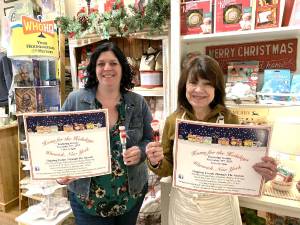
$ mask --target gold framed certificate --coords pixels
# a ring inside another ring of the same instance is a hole
[[[40,113],[24,114],[24,126],[26,137],[29,156],[31,177],[34,180],[48,180],[61,178],[66,176],[76,178],[98,176],[111,173],[111,161],[109,136],[108,113],[106,109],[96,110],[70,112]]]
[[[266,126],[229,125],[225,124],[205,123],[178,119],[176,123],[176,130],[174,146],[174,160],[173,183],[173,187],[183,188],[196,191],[220,194],[227,194],[251,196],[260,196],[263,184],[263,178],[252,168],[255,163],[260,162],[262,157],[267,155],[268,151],[271,128]]]

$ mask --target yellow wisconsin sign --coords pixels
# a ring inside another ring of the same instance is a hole
[[[53,20],[47,21],[40,21],[26,16],[22,16],[22,21],[12,24],[11,31],[10,46],[8,50],[8,56],[13,58],[22,57],[37,57],[54,58],[58,58],[58,40],[55,25]]]

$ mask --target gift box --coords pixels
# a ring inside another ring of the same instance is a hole
[[[148,88],[152,88],[159,87],[163,86],[163,82],[162,71],[140,71],[140,77],[141,87]]]
[[[182,3],[181,4],[181,18],[180,16],[181,22],[181,35],[197,34],[204,33],[211,33],[212,31],[212,22],[211,1],[209,0],[199,0],[197,1],[193,1]]]
[[[232,31],[245,30],[249,30],[253,29],[254,25],[253,14],[254,10],[253,9],[252,1],[248,0],[234,0],[230,1],[222,0],[216,0],[214,15],[215,15],[214,19],[215,27],[215,32],[223,32]]]

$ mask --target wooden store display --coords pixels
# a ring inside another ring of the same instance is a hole
[[[157,98],[161,98],[163,103],[163,114],[165,115],[169,114],[170,105],[169,96],[171,96],[170,87],[171,80],[170,82],[169,63],[170,54],[169,43],[169,38],[167,34],[162,35],[150,36],[145,33],[135,33],[128,37],[111,37],[110,40],[115,43],[122,50],[126,57],[129,57],[136,60],[141,59],[142,55],[145,54],[150,46],[156,50],[161,50],[162,64],[162,85],[149,88],[150,87],[142,87],[142,85],[134,87],[133,91],[143,96],[148,97],[153,99]],[[82,74],[81,68],[84,63],[86,56],[91,54],[93,50],[102,39],[101,37],[95,34],[92,34],[84,38],[74,39],[69,39],[69,44],[70,62],[72,82],[73,89],[82,88],[82,83],[80,82]]]
[[[18,130],[17,123],[13,125],[7,125],[0,128],[0,144],[1,148],[0,153],[1,157],[0,158],[0,210],[5,212],[10,209],[14,206],[18,205],[18,156]]]
[[[180,76],[180,60],[183,54],[195,51],[206,53],[207,46],[213,46],[227,45],[229,46],[239,44],[264,41],[266,42],[290,39],[297,43],[300,39],[300,30],[299,26],[293,26],[254,30],[240,31],[233,31],[208,34],[202,34],[180,35],[180,26],[172,26],[172,30],[170,30],[170,49],[172,49],[172,53],[170,56],[170,60],[173,64],[170,68],[170,73],[175,84],[171,83],[171,93],[175,93],[170,97],[171,107],[170,111],[174,111],[176,108],[177,96],[177,88],[176,84]],[[240,204],[241,206],[264,211],[281,215],[299,218],[300,204],[299,198],[292,200],[280,197],[269,196],[265,194],[260,198],[239,197]],[[299,103],[288,102],[285,104],[280,103],[268,104],[246,103],[248,104],[243,104],[228,103],[232,110],[252,108],[258,110],[267,110],[267,121],[274,121],[274,119],[281,116],[290,117],[299,117],[299,112],[300,108]],[[167,179],[161,179],[162,206],[162,224],[167,224],[168,216],[168,198],[171,185],[170,181]],[[171,1],[171,10],[172,14],[171,21],[172,25],[180,24],[180,1]],[[299,73],[300,61],[296,60],[291,70],[296,70],[295,73]],[[298,48],[294,48],[292,49],[299,53],[299,42],[298,44]],[[299,170],[295,171],[299,177]],[[292,55],[290,59],[294,59]]]

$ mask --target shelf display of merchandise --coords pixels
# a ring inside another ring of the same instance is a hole
[[[51,1],[44,5],[43,12],[45,16],[41,16],[42,10],[35,14],[37,7],[31,8],[31,4],[27,5],[24,9],[28,9],[28,13],[22,13],[17,3],[15,6],[17,16],[14,21],[10,21],[10,34],[7,53],[12,62],[12,72],[13,74],[11,92],[13,93],[13,99],[10,106],[10,112],[16,115],[18,124],[17,145],[18,152],[17,156],[18,160],[18,176],[19,183],[18,188],[19,210],[29,207],[27,211],[15,219],[20,224],[42,224],[44,220],[46,224],[51,224],[54,220],[56,224],[72,213],[66,197],[66,191],[64,186],[59,185],[54,181],[38,181],[32,179],[30,157],[28,150],[29,145],[24,126],[23,117],[24,113],[50,113],[60,111],[61,100],[60,98],[61,94],[60,79],[62,75],[60,66],[62,58],[59,55],[59,50],[62,46],[59,43],[59,37],[54,21],[51,17],[47,10],[51,8],[55,1]]]
[[[153,106],[157,105],[158,109],[152,108],[153,117],[157,119],[162,120],[168,113],[169,97],[169,84],[170,82],[168,65],[169,61],[169,49],[167,36],[145,36],[137,33],[135,36],[128,38],[113,37],[110,40],[116,43],[118,46],[124,53],[128,61],[135,73],[135,77],[133,81],[135,85],[132,91],[140,94],[145,97],[147,101],[151,101]],[[86,69],[91,54],[97,45],[102,39],[101,37],[94,35],[85,38],[77,39],[69,39],[70,60],[72,83],[73,89],[83,88],[87,78]]]
[[[273,124],[282,118],[299,118],[299,104],[296,100],[298,96],[295,89],[296,81],[294,81],[294,89],[290,88],[287,92],[283,93],[276,92],[269,94],[274,96],[276,101],[270,102],[262,102],[260,95],[268,93],[261,93],[264,83],[264,71],[268,70],[283,71],[283,69],[289,69],[291,75],[286,83],[291,85],[293,79],[297,81],[300,65],[297,59],[298,43],[300,36],[300,29],[296,26],[289,26],[285,21],[285,28],[280,26],[269,28],[256,29],[253,22],[253,28],[246,30],[238,30],[226,31],[208,34],[199,33],[182,35],[180,32],[180,26],[172,26],[171,35],[171,45],[172,53],[170,59],[172,66],[169,73],[172,74],[172,80],[178,81],[180,74],[180,60],[182,56],[190,52],[199,52],[203,54],[208,54],[215,58],[222,66],[225,81],[234,85],[239,84],[235,93],[240,94],[245,88],[244,82],[240,80],[235,82],[234,79],[241,79],[240,72],[244,73],[244,68],[233,66],[235,62],[243,64],[250,61],[258,61],[259,65],[259,69],[254,74],[252,82],[255,83],[256,89],[253,93],[251,101],[238,97],[235,102],[232,95],[231,99],[227,99],[226,103],[234,113],[238,115],[239,119],[242,124],[257,124],[261,125],[268,124]],[[259,198],[239,197],[240,206],[288,217],[295,217],[294,221],[299,220],[299,211],[300,207],[299,194],[296,188],[296,183],[300,179],[299,156],[299,149],[296,155],[287,145],[283,153],[278,153],[278,150],[270,149],[270,154],[277,159],[281,166],[292,172],[294,176],[292,183],[280,183],[280,185],[293,187],[288,191],[284,191],[276,189],[276,184],[267,183],[264,188],[264,194]],[[171,2],[171,9],[172,13],[171,24],[180,24],[182,16],[178,2]],[[164,200],[168,194],[168,181],[162,183],[162,212],[166,212],[163,206],[167,207],[167,203]],[[237,13],[240,9],[233,5],[229,5],[227,14],[232,13]],[[287,46],[289,50],[281,54],[282,58],[280,60],[273,50],[278,48],[284,52]],[[177,96],[172,96],[171,101],[172,111],[176,109],[176,100]],[[167,214],[162,214],[162,224],[167,224]],[[227,72],[233,69],[238,70],[235,77]],[[294,142],[294,140],[287,139],[277,138],[279,142],[286,143],[287,140]],[[176,93],[176,85],[171,84],[171,93]],[[196,1],[187,1],[181,4],[188,4],[193,5]],[[214,1],[215,5],[221,2],[225,4],[225,1]],[[262,45],[269,44],[268,51]],[[287,101],[282,101],[284,97]]]
[[[63,187],[54,181],[36,181],[31,179],[30,167],[31,167],[28,149],[28,144],[24,127],[23,116],[24,113],[41,113],[58,112],[60,109],[60,90],[59,81],[56,77],[56,60],[36,60],[30,58],[19,60],[12,59],[13,66],[14,88],[16,108],[16,114],[18,118],[19,162],[19,208],[22,209],[29,206],[28,210],[23,214],[16,218],[17,222],[34,224],[37,221],[53,221],[62,215],[68,216],[71,212],[69,203],[66,198],[66,194],[61,191],[57,193],[57,190],[61,190]],[[55,192],[56,198],[53,196]]]

